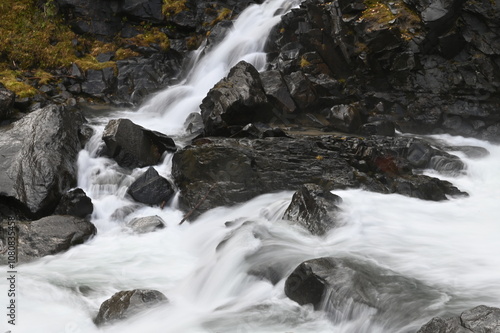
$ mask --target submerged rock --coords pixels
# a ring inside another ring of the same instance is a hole
[[[24,263],[32,261],[43,256],[52,255],[65,251],[74,246],[85,242],[96,233],[96,227],[90,222],[83,219],[71,216],[62,216],[54,215],[34,221],[5,221],[0,223],[2,233],[2,237],[5,245],[6,236],[8,231],[15,230],[17,238],[17,263]],[[7,254],[2,254],[0,258],[1,264],[7,264]]]
[[[174,193],[172,186],[168,180],[160,176],[156,170],[151,166],[146,172],[141,175],[138,179],[131,184],[127,191],[127,192],[135,201],[150,205],[159,205],[170,200]]]
[[[323,235],[338,224],[338,220],[336,214],[339,209],[338,204],[343,201],[340,197],[324,189],[317,185],[311,184],[304,184],[299,190],[294,193],[291,203],[285,212],[283,218],[297,223],[309,230],[312,234],[319,235]]]
[[[50,214],[55,208],[63,194],[69,189],[75,186],[77,170],[76,164],[78,152],[82,149],[82,142],[80,136],[80,129],[85,120],[80,112],[59,106],[52,105],[29,114],[9,127],[0,129],[0,163],[0,198],[9,198],[13,200],[31,215],[42,216]]]
[[[460,316],[443,319],[439,317],[435,317],[421,328],[417,333],[480,333],[489,332],[493,333],[500,332],[500,309],[483,305],[481,305],[463,312]]]
[[[151,216],[135,218],[128,222],[127,226],[137,233],[146,233],[154,231],[158,229],[164,228],[166,224],[161,217],[154,215],[156,216]]]
[[[119,165],[123,167],[134,168],[154,165],[158,163],[164,152],[168,151],[173,152],[177,150],[174,142],[170,137],[158,132],[146,129],[138,125],[127,119],[114,119],[109,122],[104,130],[102,138],[106,145],[107,149],[106,153],[112,158],[116,160]]]
[[[288,297],[301,305],[312,304],[315,308],[329,312],[335,319],[342,320],[351,319],[359,311],[368,311],[381,320],[386,320],[397,313],[398,317],[403,310],[408,318],[414,318],[424,312],[431,303],[441,297],[440,293],[414,279],[406,278],[386,269],[377,266],[371,263],[355,259],[327,257],[302,262],[290,275],[285,282],[285,293]],[[406,304],[405,310],[401,309],[401,304]]]
[[[121,291],[115,294],[109,299],[103,302],[94,321],[97,326],[113,323],[115,321],[128,318],[147,309],[163,303],[168,303],[168,300],[166,296],[160,292],[155,290],[149,290],[135,289],[137,290]]]

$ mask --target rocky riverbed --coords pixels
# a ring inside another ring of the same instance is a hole
[[[183,133],[161,133],[123,118],[110,119],[101,135],[97,155],[115,161],[122,175],[128,177],[125,196],[140,205],[164,208],[174,202],[190,223],[212,208],[242,204],[262,194],[290,191],[296,192],[281,218],[318,237],[334,231],[342,222],[338,215],[342,198],[330,192],[335,190],[358,189],[384,194],[397,194],[436,203],[469,195],[452,181],[468,172],[461,157],[484,158],[489,151],[476,145],[450,146],[422,134],[450,134],[477,138],[496,143],[500,142],[500,26],[500,5],[494,1],[443,1],[431,4],[425,1],[337,1],[307,0],[283,15],[266,40],[267,63],[260,71],[248,61],[239,61],[208,92],[199,105],[199,113],[187,115]],[[182,9],[162,14],[162,0],[114,1],[105,5],[97,1],[56,0],[58,10],[75,32],[106,40],[118,34],[135,37],[134,22],[145,21],[159,28],[171,43],[167,50],[154,45],[129,45],[138,55],[129,59],[116,61],[116,68],[81,70],[76,64],[59,70],[67,76],[62,82],[38,87],[41,94],[24,100],[0,84],[0,155],[0,240],[7,245],[9,228],[14,220],[18,245],[17,263],[25,263],[66,251],[100,234],[92,222],[92,202],[78,186],[77,156],[95,133],[84,116],[88,102],[106,106],[137,106],[152,93],[184,79],[193,61],[212,50],[232,28],[232,22],[245,8],[261,1],[182,2]],[[421,282],[362,260],[329,256],[304,261],[292,273],[278,266],[258,265],[247,274],[277,284],[284,281],[284,294],[299,304],[330,313],[374,309],[378,321],[389,321],[396,308],[408,304],[408,317],[416,321],[432,299],[440,298],[440,291]],[[423,333],[474,332],[500,332],[500,309],[481,305],[449,319],[435,318],[418,331]],[[110,324],[168,300],[160,291],[139,289],[119,292],[104,303],[94,322],[99,325]],[[159,216],[129,221],[130,230],[145,234],[163,228],[165,223]],[[154,168],[172,153],[172,169],[168,176],[160,175]],[[103,61],[113,60],[114,53],[99,55]],[[194,51],[194,44],[208,43],[204,50]],[[133,209],[129,213],[116,211],[118,219],[128,216]],[[4,251],[0,260],[5,265],[8,256]],[[136,169],[150,167],[142,173]]]

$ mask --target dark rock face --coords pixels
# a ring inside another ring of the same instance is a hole
[[[153,22],[157,23],[162,22],[164,18],[162,12],[162,8],[163,0],[124,0],[122,6],[122,10],[124,14],[138,21],[142,21]]]
[[[127,226],[137,233],[146,233],[154,231],[158,229],[164,228],[166,224],[163,219],[158,216],[149,216],[145,217],[135,218],[128,222]]]
[[[92,214],[93,210],[93,206],[92,202],[90,198],[86,196],[85,192],[82,189],[79,188],[69,191],[63,195],[59,203],[54,212],[54,214],[59,215],[69,215],[82,218],[85,218]]]
[[[176,184],[181,191],[180,201],[185,208],[192,209],[210,190],[210,194],[197,209],[201,212],[217,206],[241,203],[261,194],[277,191],[294,189],[308,183],[321,185],[328,190],[360,187],[369,190],[382,193],[398,193],[428,200],[445,200],[447,195],[459,195],[464,194],[448,182],[433,178],[412,173],[413,168],[408,160],[408,147],[419,140],[404,138],[380,138],[376,140],[325,135],[317,136],[271,137],[263,139],[233,139],[211,138],[199,139],[175,154],[173,160],[173,176]]]
[[[464,312],[460,316],[443,319],[438,317],[434,318],[422,327],[417,333],[467,333],[500,332],[500,308],[489,307],[481,305]]]
[[[83,219],[71,216],[62,216],[54,215],[30,222],[28,221],[5,221],[1,223],[2,238],[5,244],[7,232],[13,222],[18,242],[17,255],[17,263],[24,263],[29,262],[41,257],[49,255],[53,255],[67,250],[71,247],[82,243],[86,241],[96,233],[96,227],[91,223]],[[0,258],[1,264],[7,263],[7,254],[2,254]]]
[[[176,77],[180,71],[181,65],[180,57],[171,52],[165,53],[159,52],[147,57],[140,57],[117,61],[118,74],[116,78],[116,87],[113,87],[113,95],[109,97],[118,104],[125,103],[131,105],[137,105],[141,103],[145,97],[165,86],[172,82]]]
[[[295,192],[292,198],[292,202],[285,212],[283,218],[297,223],[308,229],[312,234],[319,235],[323,235],[329,230],[335,227],[338,222],[336,214],[339,209],[337,205],[343,201],[340,197],[324,189],[317,185],[311,184],[304,184],[299,190]]]
[[[9,119],[11,116],[14,110],[13,109],[15,101],[15,94],[9,90],[5,88],[5,87],[1,82],[0,84],[0,120]]]
[[[138,178],[135,182],[131,184],[127,192],[135,201],[150,205],[159,205],[168,202],[175,192],[168,180],[160,176],[156,170],[151,166],[147,171]]]
[[[285,281],[285,294],[291,299],[302,305],[311,304],[317,309],[322,309],[336,316],[347,315],[347,319],[358,310],[365,308],[372,308],[377,310],[375,316],[388,319],[395,309],[401,310],[401,304],[411,304],[407,311],[408,317],[414,317],[427,306],[429,301],[439,298],[440,293],[420,283],[416,280],[400,276],[390,271],[381,268],[369,263],[354,259],[327,257],[302,262]]]
[[[282,75],[297,106],[296,117],[290,123],[305,126],[303,114],[318,119],[309,126],[332,128],[351,133],[386,135],[393,130],[381,124],[394,124],[399,131],[422,133],[451,133],[496,141],[500,140],[498,104],[500,100],[498,58],[500,54],[500,29],[498,25],[499,8],[492,2],[405,0],[365,4],[361,2],[329,2],[321,0],[306,0],[300,7],[283,16],[281,23],[275,27],[268,40],[269,71]],[[285,118],[289,108],[275,107]]]
[[[127,119],[114,119],[109,122],[103,133],[103,139],[106,144],[107,149],[107,153],[111,158],[115,159],[120,166],[131,168],[142,167],[157,164],[165,151],[176,151],[175,142],[170,138],[163,134],[155,131],[148,130],[135,124],[131,121]]]
[[[49,106],[28,115],[8,128],[0,130],[0,168],[4,171],[0,172],[0,198],[10,198],[22,205],[27,212],[38,216],[50,214],[56,206],[63,194],[76,184],[76,162],[78,153],[83,146],[79,136],[84,119],[80,112],[57,106]]]
[[[96,318],[94,320],[95,324],[99,326],[105,324],[109,324],[115,321],[128,318],[144,310],[163,303],[169,302],[165,295],[158,291],[154,290],[147,290],[135,289],[137,290],[121,291],[115,294],[109,299],[102,303]]]
[[[244,126],[252,122],[266,122],[271,118],[270,106],[263,90],[259,75],[256,69],[251,65],[243,61],[232,68],[227,77],[223,79],[212,88],[204,99],[200,106],[206,135],[230,135],[239,131]]]

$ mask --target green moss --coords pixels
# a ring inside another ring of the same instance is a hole
[[[37,94],[37,90],[30,85],[22,81],[21,77],[21,73],[19,71],[9,70],[5,70],[0,72],[0,82],[8,89],[14,92],[18,96],[22,98],[29,97],[33,96]]]
[[[185,6],[186,0],[163,0],[162,13],[166,16],[171,16],[179,13],[184,10],[187,10],[187,7]]]
[[[94,56],[88,55],[80,59],[75,60],[75,64],[76,64],[84,71],[86,71],[90,69],[95,70],[99,70],[112,67],[116,70],[116,64],[114,61],[102,62],[97,61],[97,60]]]
[[[169,49],[170,45],[170,42],[166,34],[160,31],[159,28],[155,27],[152,28],[148,27],[143,33],[128,40],[135,44],[141,46],[148,46],[152,44],[156,44],[160,46],[161,49],[165,51]]]
[[[221,21],[225,20],[231,17],[233,11],[227,8],[223,8],[218,12],[218,16],[209,24],[212,26],[216,24]]]
[[[303,68],[310,66],[312,64],[303,56],[302,55],[300,62],[300,67]]]
[[[75,57],[71,42],[75,37],[74,33],[55,16],[55,8],[52,0],[46,1],[45,5],[40,8],[36,6],[37,0],[2,0],[0,4],[0,61],[8,61],[18,68],[25,69],[38,67],[49,68],[55,68],[70,64]]]

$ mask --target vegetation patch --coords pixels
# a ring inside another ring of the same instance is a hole
[[[166,16],[172,16],[177,14],[181,12],[182,11],[187,10],[187,7],[185,6],[186,2],[186,0],[163,0],[162,13]]]

